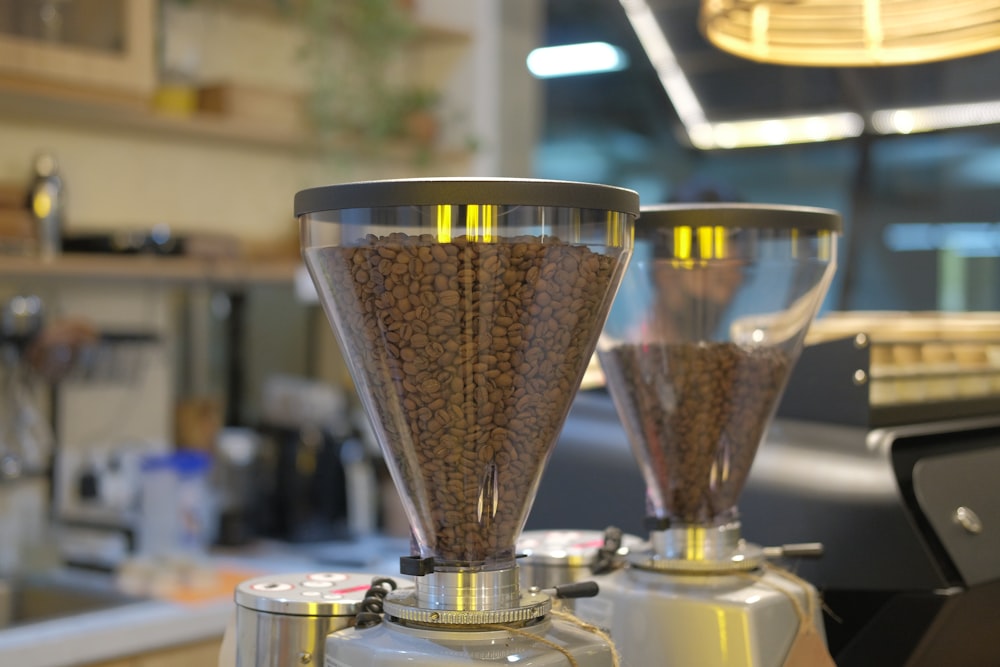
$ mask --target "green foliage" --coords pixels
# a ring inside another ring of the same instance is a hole
[[[434,111],[439,101],[438,93],[415,86],[406,74],[407,47],[420,35],[418,25],[402,0],[170,0],[179,4],[221,8],[227,6],[234,10],[264,10],[300,26],[305,39],[299,55],[303,66],[308,69],[312,84],[308,95],[307,112],[322,146],[340,150],[346,145],[359,152],[376,153],[386,141],[407,138],[407,119],[412,113]]]
[[[359,139],[361,146],[376,149],[381,142],[405,136],[407,115],[415,111],[432,109],[438,102],[436,93],[416,88],[394,75],[405,65],[406,48],[417,36],[418,29],[411,15],[395,0],[304,0],[298,14],[307,35],[303,56],[311,72],[314,84],[309,109],[313,123],[324,139],[344,138]]]

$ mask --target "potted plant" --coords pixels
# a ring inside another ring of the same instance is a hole
[[[303,57],[311,71],[314,84],[310,100],[309,113],[322,139],[336,146],[347,144],[368,151],[376,151],[388,140],[413,142],[422,150],[429,149],[437,133],[437,123],[434,112],[439,100],[438,93],[412,85],[406,72],[405,49],[417,35],[417,27],[411,13],[400,0],[304,0],[299,16],[307,35]]]

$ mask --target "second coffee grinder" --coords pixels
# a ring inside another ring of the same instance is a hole
[[[742,539],[736,503],[808,328],[822,302],[834,272],[839,215],[826,209],[736,204],[644,207],[637,225],[633,258],[599,343],[598,355],[610,392],[646,483],[651,551],[631,555],[629,567],[599,579],[601,596],[576,602],[578,615],[609,629],[627,666],[778,667],[785,665],[821,665],[826,651],[815,588],[788,573],[767,564],[765,550]]]

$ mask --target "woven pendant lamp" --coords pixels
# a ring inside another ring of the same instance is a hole
[[[845,67],[914,64],[963,57],[1000,49],[1000,0],[702,0],[700,23],[706,38],[718,48],[738,56],[765,63],[805,66]]]

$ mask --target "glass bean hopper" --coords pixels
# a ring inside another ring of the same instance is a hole
[[[775,552],[742,540],[737,504],[755,456],[801,348],[806,330],[820,307],[834,271],[839,215],[829,210],[787,206],[713,203],[644,207],[636,224],[634,253],[598,346],[598,358],[618,413],[646,483],[650,549],[630,555],[627,567],[598,578],[601,597],[576,601],[577,614],[608,630],[627,665],[699,665],[722,667],[825,665],[828,661],[816,589],[764,560]],[[776,547],[782,556],[791,555],[791,548]]]
[[[839,217],[834,211],[802,207],[746,204],[682,204],[644,208],[637,226],[634,256],[600,342],[598,354],[613,399],[646,483],[653,555],[640,566],[673,570],[751,569],[761,562],[760,549],[741,540],[737,501],[801,347],[807,329],[821,305],[834,273]]]
[[[518,584],[515,547],[546,463],[595,346],[630,255],[639,196],[631,191],[603,185],[521,179],[415,179],[353,183],[304,190],[295,197],[304,259],[343,352],[410,522],[413,553],[401,558],[401,574],[415,576],[415,589],[389,594],[383,606],[393,625],[434,630],[534,624],[547,615],[551,599],[537,591],[522,591]],[[436,665],[452,664],[429,648],[409,648]],[[516,640],[510,649],[518,664],[543,664],[518,653]]]

